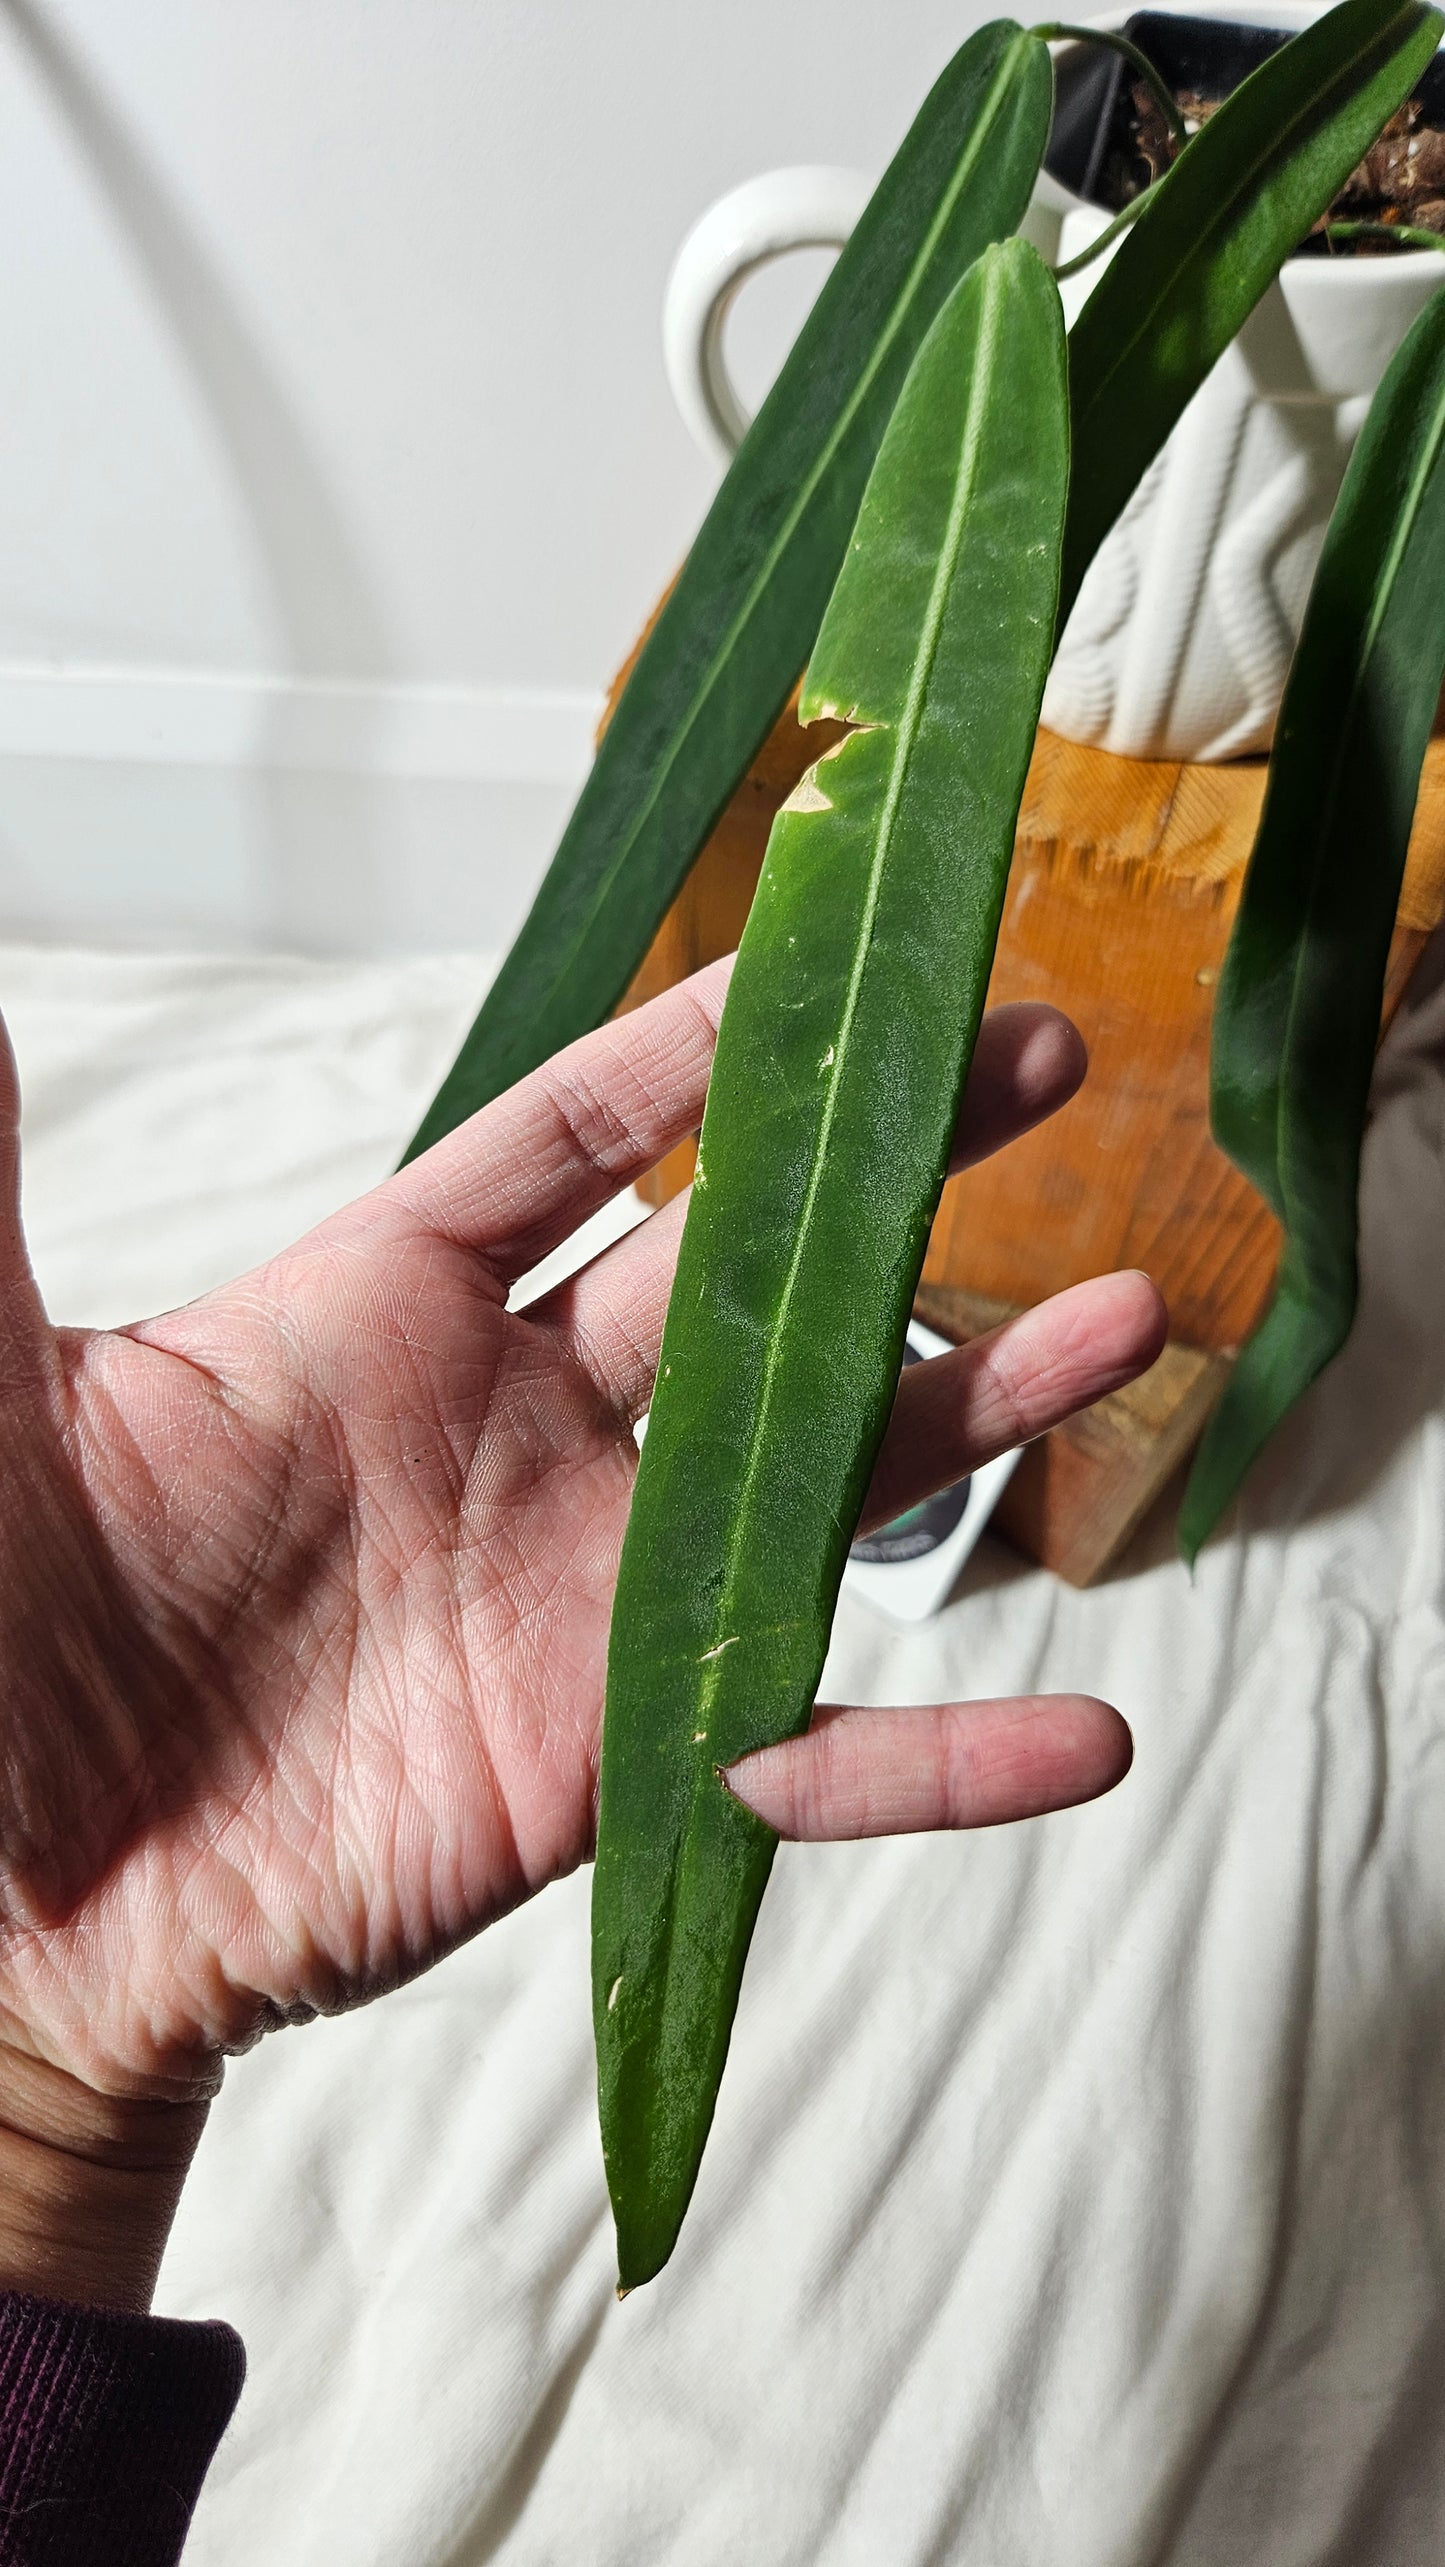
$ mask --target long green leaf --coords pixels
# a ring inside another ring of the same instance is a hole
[[[1346,0],[1261,65],[1209,119],[1149,197],[1145,210],[1085,304],[1070,334],[1073,472],[1062,584],[1061,624],[1096,551],[1189,401],[1267,287],[1428,65],[1445,29],[1445,17],[1415,0]]]
[[[1196,1457],[1180,1518],[1180,1545],[1192,1560],[1273,1427],[1344,1342],[1355,1312],[1358,1166],[1389,951],[1422,764],[1445,671],[1445,293],[1417,320],[1376,393],[1329,527],[1279,721],[1267,795],[1218,992],[1213,1028],[1212,1109],[1216,1138],[1279,1214],[1287,1233],[1274,1302],[1240,1359]]]
[[[745,1954],[776,1841],[725,1789],[718,1770],[749,1749],[800,1731],[809,1720],[846,1553],[896,1385],[903,1337],[982,1007],[1052,635],[1068,466],[1064,344],[1057,292],[1034,252],[1018,240],[988,251],[954,292],[919,354],[886,435],[804,685],[803,719],[841,716],[857,726],[777,818],[722,1023],[695,1181],[619,1578],[610,1651],[594,1908],[594,1993],[603,2134],[624,2286],[651,2277],[669,2255],[694,2182],[722,2070]]]
[[[953,285],[987,244],[1013,233],[1026,208],[1048,134],[1052,96],[1049,57],[1041,42],[1003,18],[965,43],[933,88],[836,264],[723,484],[621,698],[535,903],[407,1156],[414,1156],[567,1042],[603,1020],[620,999],[711,827],[778,716],[812,647],[884,429],[913,356]]]

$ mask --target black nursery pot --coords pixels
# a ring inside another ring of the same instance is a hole
[[[1130,92],[1134,76],[1124,59],[1102,47],[1076,44],[1056,57],[1056,111],[1044,166],[1064,186],[1085,200],[1117,210],[1127,196],[1107,181],[1134,153]],[[1288,40],[1291,31],[1145,9],[1128,18],[1122,30],[1147,57],[1173,91],[1223,99]],[[1445,124],[1445,61],[1438,54],[1414,91],[1430,124]]]

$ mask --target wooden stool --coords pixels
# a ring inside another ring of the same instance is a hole
[[[1080,1586],[1103,1574],[1196,1441],[1238,1347],[1266,1305],[1278,1258],[1279,1230],[1267,1207],[1213,1144],[1207,1120],[1211,1004],[1263,798],[1264,761],[1198,767],[1121,759],[1040,732],[1025,792],[989,1003],[1045,998],[1072,1016],[1090,1048],[1090,1074],[1080,1094],[1046,1125],[945,1187],[916,1303],[920,1317],[959,1343],[1065,1286],[1118,1267],[1142,1266],[1170,1305],[1171,1341],[1150,1373],[1029,1448],[994,1520],[1024,1552]],[[790,705],[727,808],[653,944],[626,1002],[635,1005],[734,947],[748,912],[774,813],[838,727],[801,728]],[[1428,936],[1445,914],[1445,738],[1429,748],[1388,972],[1384,1021],[1393,1013]],[[690,1181],[696,1151],[691,1143],[671,1153],[641,1190],[657,1204]]]

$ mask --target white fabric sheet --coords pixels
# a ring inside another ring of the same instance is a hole
[[[584,1877],[552,1892],[415,1986],[348,2020],[281,2034],[229,2072],[162,2277],[164,2309],[232,2318],[248,2341],[250,2381],[199,2508],[190,2567],[737,2567],[1357,2567],[1433,2567],[1445,2549],[1445,1090],[1430,1047],[1445,1038],[1445,1000],[1431,999],[1391,1042],[1367,1164],[1365,1309],[1352,1346],[1254,1475],[1238,1533],[1209,1546],[1194,1584],[1151,1535],[1111,1584],[1078,1596],[987,1542],[943,1618],[909,1638],[843,1606],[829,1676],[833,1698],[885,1700],[1078,1685],[1116,1700],[1137,1733],[1133,1775],[1101,1806],[980,1837],[781,1852],[753,1956],[714,2138],[677,2258],[659,2282],[618,2306],[591,2088]],[[379,968],[10,953],[0,967],[26,1087],[27,1201],[41,1273],[58,1316],[114,1317],[173,1302],[267,1248],[387,1167],[471,1008],[480,968],[460,960]]]

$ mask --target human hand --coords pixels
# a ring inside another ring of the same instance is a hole
[[[417,1971],[590,1854],[610,1599],[683,1210],[675,1203],[521,1314],[506,1309],[511,1283],[699,1122],[727,974],[720,966],[575,1046],[416,1163],[242,1281],[167,1316],[117,1333],[50,1329],[19,1234],[13,1081],[0,1146],[0,1622],[4,1779],[0,1808],[0,2283],[142,2306],[221,2059],[273,2025],[356,2003]],[[731,1784],[782,1833],[814,1837],[998,1822],[1091,1796],[1126,1770],[1129,1735],[1105,1705],[1064,1699],[820,1715],[811,1733],[736,1767]],[[865,1520],[880,1521],[1137,1374],[1163,1342],[1162,1306],[1144,1277],[1111,1276],[904,1376]],[[1050,1010],[1027,1006],[987,1020],[960,1128],[959,1161],[986,1153],[1062,1102],[1083,1074],[1079,1038]]]

